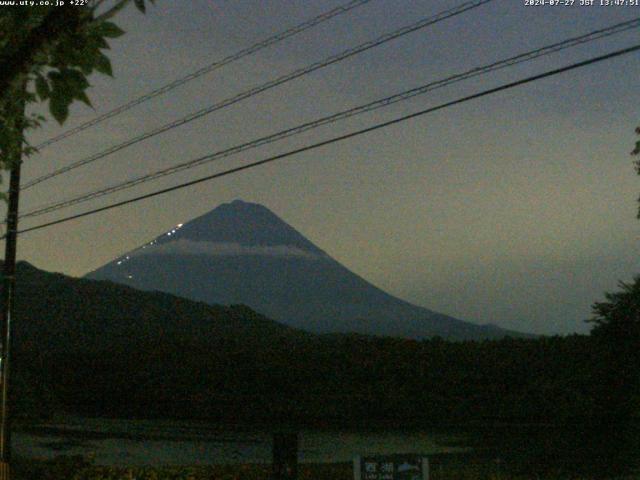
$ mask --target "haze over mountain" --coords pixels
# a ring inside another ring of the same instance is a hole
[[[386,293],[344,267],[264,206],[236,200],[184,224],[180,224],[149,242],[88,274],[91,279],[109,280],[143,290],[156,290],[211,304],[244,304],[269,317],[291,326],[318,333],[343,332],[421,338],[438,335],[450,339],[494,338],[515,333],[506,331],[492,325],[476,325],[411,304]]]

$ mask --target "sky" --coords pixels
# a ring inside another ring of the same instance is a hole
[[[472,101],[234,175],[60,225],[20,235],[18,257],[48,271],[81,276],[179,224],[237,198],[265,205],[339,262],[377,286],[407,301],[474,323],[492,323],[505,328],[543,334],[588,333],[591,304],[640,271],[636,201],[640,188],[629,153],[635,142],[634,127],[640,123],[639,52]],[[640,16],[638,6],[554,6],[527,6],[525,0],[497,0],[298,79],[22,192],[21,211],[77,195],[243,142],[520,53]],[[114,78],[94,74],[89,92],[94,108],[77,103],[62,128],[51,119],[28,137],[35,144],[239,50],[341,4],[347,0],[159,0],[143,15],[129,6],[115,20],[128,33],[110,43]],[[139,134],[392,30],[463,3],[459,1],[372,0],[361,7],[217,71],[52,146],[24,161],[23,183]],[[541,72],[639,43],[640,35],[634,30],[447,87],[417,98],[87,203],[22,222],[24,228],[263,158],[413,112]]]

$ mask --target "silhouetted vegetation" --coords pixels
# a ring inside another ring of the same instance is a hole
[[[591,472],[603,457],[608,465],[624,465],[633,455],[620,435],[628,439],[637,421],[638,321],[630,323],[606,305],[625,304],[628,295],[636,296],[631,308],[637,313],[638,282],[594,307],[597,323],[593,335],[473,342],[448,342],[438,338],[421,341],[353,335],[311,335],[271,321],[245,307],[210,306],[155,292],[141,292],[112,283],[83,280],[42,272],[24,263],[20,268],[16,328],[16,370],[24,385],[40,384],[39,390],[16,399],[19,405],[32,404],[88,415],[127,417],[204,419],[234,426],[278,425],[369,428],[427,428],[471,432],[477,448],[497,453],[525,471],[543,471],[546,467]],[[625,424],[624,432],[610,426]]]
[[[594,414],[591,420],[589,433],[592,447],[603,460],[601,467],[605,470],[611,470],[610,464],[621,468],[615,469],[623,472],[629,458],[640,452],[640,434],[637,429],[638,417],[640,410],[640,276],[636,276],[632,283],[621,282],[619,291],[606,294],[606,301],[595,303],[593,307],[594,317],[591,321],[595,324],[591,336],[593,383]]]
[[[43,462],[16,462],[15,475],[16,480],[128,480],[132,479],[141,480],[272,480],[271,467],[266,464],[242,464],[199,466],[166,466],[122,467],[92,466],[78,457],[61,457],[55,460]],[[467,458],[463,461],[449,458],[430,459],[430,479],[435,480],[528,480],[534,478],[538,480],[581,480],[589,477],[568,475],[555,471],[540,475],[522,474],[507,472],[503,467],[493,461],[480,461]],[[298,480],[350,480],[354,478],[352,465],[348,463],[335,463],[331,464],[302,464],[298,474]],[[620,480],[634,480],[634,477],[616,477]]]

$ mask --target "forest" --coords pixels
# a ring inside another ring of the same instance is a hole
[[[640,278],[595,305],[592,334],[582,335],[456,342],[440,338],[417,340],[342,334],[313,335],[273,322],[243,306],[211,306],[156,292],[142,292],[111,283],[77,279],[41,271],[25,263],[20,265],[16,319],[15,381],[15,411],[27,419],[45,418],[60,412],[122,418],[199,419],[234,428],[286,428],[423,429],[471,433],[468,441],[527,462],[540,462],[542,457],[581,466],[606,458],[607,465],[628,463],[638,450],[639,361],[638,295]]]

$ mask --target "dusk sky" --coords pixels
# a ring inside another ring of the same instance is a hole
[[[244,172],[64,224],[22,235],[18,244],[18,257],[44,269],[79,277],[179,224],[237,198],[265,205],[342,264],[384,290],[410,302],[474,323],[492,323],[510,329],[546,334],[587,333],[591,304],[640,271],[639,221],[635,219],[640,185],[629,154],[636,140],[633,130],[640,122],[640,52],[621,57],[476,100]],[[21,211],[94,190],[414,87],[543,46],[640,16],[639,6],[557,6],[525,6],[525,0],[497,0],[300,78],[22,192]],[[265,38],[348,1],[344,0],[159,0],[143,15],[130,6],[115,19],[127,33],[110,44],[115,79],[95,74],[89,94],[95,109],[77,103],[62,128],[51,119],[29,137],[35,144]],[[463,0],[373,0],[359,8],[180,87],[167,94],[47,148],[24,163],[22,183],[296,69],[458,4]],[[273,155],[538,73],[640,43],[637,29],[464,82],[261,148],[157,180],[120,193],[22,222],[25,228]]]

